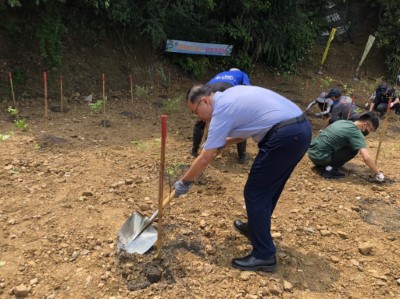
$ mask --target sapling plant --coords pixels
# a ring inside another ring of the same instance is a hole
[[[169,98],[165,101],[163,109],[163,112],[167,114],[170,114],[179,110],[181,104],[183,99],[181,98],[183,97],[180,96],[170,99]]]
[[[91,112],[91,114],[99,114],[102,110],[104,102],[103,100],[99,100],[94,103],[90,103],[89,105]]]
[[[320,87],[324,89],[325,88],[329,86],[332,83],[333,79],[331,77],[327,76],[324,78],[320,78]]]
[[[8,140],[11,136],[13,132],[11,131],[5,134],[0,134],[0,141],[4,141]]]
[[[149,95],[148,94],[148,89],[144,86],[135,85],[135,93],[137,97],[141,97]]]
[[[15,118],[17,118],[19,114],[19,113],[18,109],[14,108],[11,106],[10,105],[7,109],[7,111],[10,115],[11,116]]]
[[[166,167],[165,172],[166,176],[167,176],[169,181],[169,185],[172,186],[172,185],[175,181],[179,179],[179,178],[183,173],[185,166],[185,164],[178,162],[176,160],[174,161]]]
[[[139,140],[133,140],[132,139],[131,144],[142,150],[146,149],[147,147],[147,145],[141,141]]]
[[[14,121],[16,128],[21,129],[23,131],[27,131],[28,129],[28,125],[24,119],[19,119]]]

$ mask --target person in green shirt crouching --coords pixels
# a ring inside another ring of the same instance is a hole
[[[339,172],[339,168],[352,159],[353,159],[359,151],[365,163],[375,174],[375,179],[380,182],[384,182],[384,175],[378,168],[374,162],[366,147],[365,137],[371,132],[375,132],[379,126],[379,119],[373,112],[368,112],[363,114],[354,122],[346,120],[338,120],[319,133],[316,138],[312,140],[311,144],[308,150],[308,155],[311,161],[317,166],[323,168],[321,173],[322,177],[330,179],[337,179],[345,176],[344,172]]]

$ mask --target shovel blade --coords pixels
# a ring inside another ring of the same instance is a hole
[[[123,250],[129,253],[137,253],[142,254],[148,251],[154,244],[157,240],[157,230],[152,226],[148,226],[141,234],[137,235],[137,234],[148,222],[148,218],[144,216],[138,212],[134,212],[127,220],[123,225],[120,230],[118,234],[117,245],[117,252]]]

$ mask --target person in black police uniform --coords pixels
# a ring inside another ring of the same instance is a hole
[[[387,84],[380,84],[377,88],[374,94],[371,98],[372,102],[370,105],[369,111],[377,111],[382,119],[385,115],[387,110],[387,106],[389,102],[390,98],[392,100],[390,109],[395,109],[396,113],[400,113],[400,104],[399,97],[395,94],[395,90],[394,88],[390,89]]]

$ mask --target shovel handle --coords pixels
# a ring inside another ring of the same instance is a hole
[[[142,234],[142,232],[146,230],[154,221],[158,216],[158,208],[151,216],[142,226],[136,233],[133,237],[132,240],[132,241],[136,239],[138,236]],[[175,195],[175,190],[173,190],[163,201],[163,209],[166,208],[174,197]]]
[[[175,190],[173,190],[168,196],[164,198],[163,203],[163,209],[165,209],[170,203],[173,198],[174,198],[175,194]],[[158,216],[158,212],[159,214],[158,208],[152,215],[149,219],[149,226]]]

